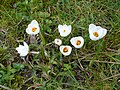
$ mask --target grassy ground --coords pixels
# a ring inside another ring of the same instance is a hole
[[[120,0],[0,0],[0,86],[1,90],[9,89],[20,90],[33,90],[37,88],[40,90],[120,90]],[[74,36],[79,36],[80,34],[85,40],[85,45],[81,49],[77,49],[73,48],[72,54],[67,57],[62,56],[59,50],[59,47],[53,44],[47,44],[52,42],[55,38],[59,37],[63,40],[63,44],[70,44],[69,39]],[[93,24],[99,25],[107,29],[108,31],[107,35],[102,39],[98,41],[93,41],[89,40],[88,27],[90,23],[95,23]],[[30,44],[30,37],[25,31],[28,24],[34,19],[39,22],[44,40],[40,35],[36,35],[37,42],[34,44]],[[26,41],[30,45],[30,50],[39,51],[41,53],[38,55],[29,54],[25,59],[25,61],[21,58],[15,49],[21,42]],[[58,32],[57,25],[62,24],[72,25],[72,32],[69,37],[64,38],[60,37]],[[48,55],[44,56],[43,50],[45,50]]]

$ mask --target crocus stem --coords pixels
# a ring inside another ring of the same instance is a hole
[[[25,57],[21,57],[23,60],[25,64],[26,62]]]
[[[36,40],[35,35],[31,35],[30,38],[30,43],[36,43]]]

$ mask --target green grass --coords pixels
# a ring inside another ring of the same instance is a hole
[[[7,89],[20,90],[28,90],[26,89],[32,90],[36,88],[40,90],[120,90],[120,0],[1,0],[0,3],[0,89],[3,90]],[[85,44],[81,49],[77,49],[73,48],[72,54],[67,57],[62,56],[59,50],[59,47],[53,44],[47,45],[47,44],[52,42],[55,38],[59,37],[63,40],[63,44],[71,45],[69,41],[71,37],[81,35],[85,40]],[[91,41],[89,37],[88,31],[88,27],[90,23],[95,23],[93,24],[99,25],[107,29],[108,31],[107,35],[99,41]],[[39,23],[43,37],[41,39],[41,34],[36,35],[37,43],[33,44],[30,44],[30,37],[25,31],[28,25],[33,19],[37,20]],[[29,45],[31,50],[40,51],[40,54],[38,55],[29,54],[25,59],[25,61],[21,58],[15,49],[21,42],[26,41]],[[57,28],[59,24],[63,24],[72,25],[72,32],[69,36],[64,38],[60,37],[59,33]],[[49,56],[44,56],[44,48]]]

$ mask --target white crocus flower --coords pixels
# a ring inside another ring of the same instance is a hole
[[[107,30],[99,26],[93,25],[95,24],[91,24],[90,23],[89,28],[90,39],[95,41],[100,39],[104,37],[107,33]]]
[[[26,56],[27,55],[29,51],[29,47],[27,43],[25,42],[22,43],[25,45],[18,45],[20,46],[16,48],[16,49],[20,55],[21,56]]]
[[[56,39],[55,38],[54,43],[60,46],[62,44],[62,40],[60,39]]]
[[[67,46],[66,44],[66,46],[62,45],[61,47],[60,45],[60,52],[65,56],[67,56],[71,54],[72,48],[71,46]]]
[[[71,25],[67,26],[68,25],[58,25],[58,30],[61,36],[64,37],[68,36],[71,32]]]
[[[39,33],[40,29],[38,22],[36,20],[32,20],[30,24],[28,26],[26,30],[26,34],[27,33],[31,35],[35,35]]]
[[[71,38],[71,40],[70,41],[72,45],[76,48],[80,48],[84,45],[84,41],[83,37],[80,36],[76,37]]]

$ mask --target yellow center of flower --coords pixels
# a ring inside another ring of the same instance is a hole
[[[80,45],[81,43],[81,41],[79,40],[77,40],[76,45]]]
[[[63,52],[66,52],[64,53],[68,52],[68,48],[66,46],[63,50]]]
[[[99,36],[98,32],[95,32],[92,34],[96,37],[98,37]]]
[[[33,29],[32,27],[32,32],[34,32],[38,29],[35,27]]]
[[[66,32],[66,30],[63,30],[63,32]]]

